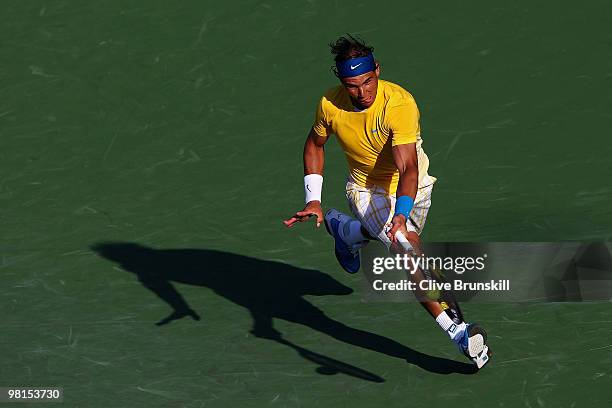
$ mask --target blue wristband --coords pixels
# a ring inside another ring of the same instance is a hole
[[[403,195],[398,198],[395,205],[395,215],[401,214],[405,216],[407,221],[409,219],[409,215],[413,207],[414,203],[413,198],[409,196]]]

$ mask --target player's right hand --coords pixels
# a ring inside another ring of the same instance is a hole
[[[295,213],[292,217],[282,222],[288,227],[292,227],[295,223],[307,221],[310,217],[315,216],[316,218],[316,226],[319,227],[323,221],[323,214],[320,201],[314,200],[307,203],[304,209]]]
[[[397,244],[398,240],[395,234],[399,231],[404,237],[408,237],[408,232],[406,226],[407,219],[404,215],[400,214],[393,217],[391,222],[389,226],[389,230],[387,231],[387,235],[391,242]]]

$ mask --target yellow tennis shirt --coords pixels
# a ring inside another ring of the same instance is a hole
[[[421,147],[422,141],[420,136],[419,113],[417,106],[411,94],[398,85],[379,79],[377,93],[374,103],[366,110],[356,111],[345,88],[341,85],[328,90],[319,102],[313,129],[322,138],[334,133],[346,155],[352,180],[357,184],[365,188],[374,185],[384,188],[390,195],[395,195],[399,179],[399,174],[392,155],[392,147],[403,144],[416,143],[419,172],[419,188],[433,184],[437,178],[428,175],[429,159]]]

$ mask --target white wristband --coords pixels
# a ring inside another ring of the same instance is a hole
[[[309,174],[304,177],[305,201],[307,203],[314,200],[321,202],[321,196],[323,180],[323,176],[319,174]]]

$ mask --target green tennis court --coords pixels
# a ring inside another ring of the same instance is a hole
[[[327,43],[347,32],[360,35],[373,45],[385,79],[401,84],[413,94],[420,108],[423,145],[430,158],[430,173],[438,178],[423,239],[433,241],[567,241],[609,240],[612,236],[612,146],[610,142],[612,69],[612,8],[607,1],[569,2],[381,2],[181,1],[56,1],[26,2],[6,0],[0,25],[0,308],[3,322],[0,343],[0,387],[64,387],[63,405],[73,407],[374,407],[437,406],[452,404],[463,407],[591,407],[611,405],[612,326],[609,303],[464,304],[465,314],[487,327],[494,356],[488,367],[476,373],[417,304],[362,302],[360,275],[346,275],[335,262],[332,238],[309,223],[289,230],[280,223],[303,203],[302,147],[322,91],[336,84]],[[347,164],[335,141],[327,144],[324,206],[348,210],[343,193]]]

